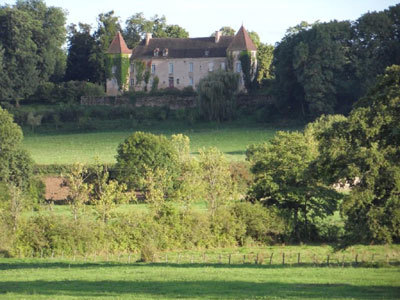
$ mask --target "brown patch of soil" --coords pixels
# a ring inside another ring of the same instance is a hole
[[[45,177],[43,180],[45,184],[46,188],[46,190],[45,197],[47,201],[61,201],[66,199],[69,194],[69,189],[64,183],[64,179],[61,177]]]

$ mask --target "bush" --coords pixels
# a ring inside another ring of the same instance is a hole
[[[237,236],[238,243],[243,246],[247,238],[250,238],[254,241],[266,244],[277,243],[279,239],[285,232],[285,224],[282,218],[280,218],[275,210],[266,208],[259,203],[253,204],[249,202],[238,202],[232,207],[232,211],[237,221],[244,230],[241,235]]]
[[[75,103],[79,103],[81,96],[94,97],[100,97],[105,96],[104,87],[90,82],[82,81],[69,81],[56,84],[50,82],[46,82],[38,86],[36,92],[31,96],[29,100],[37,102],[56,103],[66,103],[70,102]]]
[[[158,136],[150,133],[136,132],[118,146],[117,162],[116,166],[119,181],[127,184],[129,188],[141,189],[144,187],[141,181],[145,176],[147,169],[154,171],[156,168],[168,170],[168,175],[176,179],[178,172],[177,154],[176,151],[172,146],[170,142],[165,136],[161,135]]]

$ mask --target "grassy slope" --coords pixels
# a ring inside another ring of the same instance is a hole
[[[89,163],[94,161],[94,157],[98,156],[101,162],[115,162],[115,158],[117,146],[128,136],[135,131],[147,131],[152,133],[169,135],[178,133],[182,133],[190,137],[192,153],[196,154],[199,148],[213,146],[217,147],[227,155],[230,160],[240,160],[244,159],[244,153],[248,144],[263,142],[271,138],[278,129],[273,127],[266,127],[256,123],[247,121],[242,121],[223,124],[207,123],[200,123],[190,126],[184,123],[174,122],[158,122],[146,125],[137,125],[131,128],[97,130],[90,132],[78,132],[75,130],[43,130],[38,133],[32,134],[29,129],[25,130],[25,136],[23,145],[32,155],[36,163],[40,164],[84,162]],[[112,128],[112,124],[99,124],[97,128],[102,128],[101,126]]]
[[[194,299],[398,299],[400,294],[400,271],[399,267],[377,268],[300,267],[292,268],[278,266],[240,265],[226,266],[228,265],[148,264],[89,263],[29,260],[12,260],[0,259],[0,299],[70,299],[78,297],[82,299],[173,299],[177,298]]]

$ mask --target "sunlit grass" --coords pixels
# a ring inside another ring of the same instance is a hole
[[[70,164],[76,162],[93,163],[96,156],[101,162],[110,163],[115,162],[115,157],[117,153],[117,147],[123,140],[135,131],[145,131],[169,136],[173,134],[181,133],[189,136],[191,143],[191,150],[192,154],[196,155],[199,149],[205,147],[216,147],[226,154],[229,160],[243,160],[245,157],[245,151],[247,146],[254,143],[260,143],[269,140],[275,133],[279,129],[272,127],[267,127],[257,123],[251,122],[233,122],[224,124],[208,123],[201,123],[193,125],[188,125],[184,123],[170,122],[158,122],[147,126],[143,125],[137,126],[127,129],[99,129],[102,123],[97,126],[97,130],[89,132],[80,132],[76,130],[64,130],[58,131],[54,129],[39,131],[35,134],[26,129],[23,143],[23,147],[31,153],[35,162],[39,164]]]

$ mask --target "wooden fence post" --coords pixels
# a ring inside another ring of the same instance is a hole
[[[229,254],[228,263],[230,266],[231,262],[231,254]]]
[[[243,258],[243,264],[245,264],[246,260],[246,255],[244,253]]]
[[[285,254],[283,251],[282,256],[282,265],[285,265]]]
[[[129,252],[128,261],[129,265],[131,262],[131,252]]]
[[[300,252],[299,251],[297,259],[297,263],[300,264],[300,258],[301,260],[300,256]]]
[[[168,254],[166,252],[165,257],[165,263],[168,263]]]
[[[274,253],[272,252],[270,256],[269,264],[272,265],[272,261]]]
[[[327,258],[327,265],[329,268],[330,264],[330,256],[328,253]]]
[[[259,253],[257,253],[256,256],[255,264],[258,264],[259,262]]]
[[[355,264],[358,265],[358,254],[356,254],[355,259]]]

